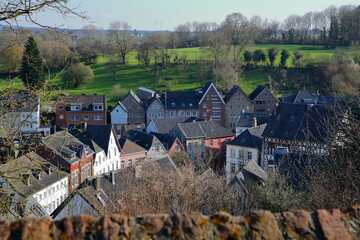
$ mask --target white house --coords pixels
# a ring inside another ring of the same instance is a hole
[[[119,101],[111,111],[110,113],[111,115],[111,123],[114,124],[127,124],[128,122],[128,112],[125,106]]]
[[[93,125],[82,124],[78,125],[69,125],[69,132],[81,141],[86,144],[90,146],[95,153],[94,159],[95,159],[93,167],[94,169],[94,175],[98,175],[106,173],[111,171],[116,170],[121,168],[120,155],[121,149],[117,139],[115,131],[112,125]]]
[[[14,94],[16,95],[2,96],[0,99],[0,105],[3,112],[2,113],[1,123],[0,125],[3,130],[13,133],[18,132],[22,136],[33,136],[31,135],[48,136],[50,133],[50,126],[41,126],[40,119],[40,101],[38,96],[26,94]]]
[[[243,168],[250,160],[254,160],[259,165],[261,160],[262,138],[261,136],[267,124],[263,124],[263,125],[256,127],[248,129],[243,132],[233,140],[226,144],[226,177],[228,185],[236,174],[240,172]]]
[[[0,185],[5,189],[13,191],[23,197],[24,199],[33,198],[45,209],[47,215],[49,214],[54,210],[65,200],[69,193],[69,174],[60,170],[35,153],[32,152],[21,157],[8,162],[2,165],[0,173]]]

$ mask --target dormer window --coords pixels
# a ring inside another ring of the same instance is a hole
[[[71,111],[80,111],[81,109],[81,104],[71,104],[71,108],[70,106]]]
[[[189,106],[193,106],[193,104],[191,103],[189,103]]]
[[[174,107],[177,105],[175,103],[171,103],[171,106]]]
[[[99,111],[103,110],[103,104],[102,103],[100,104],[93,104],[93,110],[98,111]]]

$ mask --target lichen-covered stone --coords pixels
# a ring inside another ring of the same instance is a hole
[[[342,239],[343,240],[351,240],[351,237],[349,232],[342,218],[342,215],[339,209],[335,209],[330,211],[326,210],[318,210],[316,211],[318,215],[318,220],[319,222],[324,235],[325,239],[332,240]]]

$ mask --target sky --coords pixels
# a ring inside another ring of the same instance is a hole
[[[172,31],[177,25],[192,21],[204,22],[202,21],[221,23],[229,13],[239,12],[249,18],[255,15],[259,15],[263,19],[275,20],[282,21],[288,16],[292,14],[302,15],[310,11],[321,11],[332,5],[339,6],[352,4],[355,5],[360,5],[360,0],[70,0],[70,6],[74,7],[78,7],[78,11],[85,11],[90,20],[84,21],[77,18],[68,17],[64,19],[63,16],[58,15],[46,11],[37,15],[37,19],[41,22],[49,25],[67,28],[80,28],[85,25],[92,24],[107,29],[112,21],[124,21],[129,23],[133,29],[142,30],[168,30]],[[30,26],[26,23],[22,21],[21,25],[26,26]]]

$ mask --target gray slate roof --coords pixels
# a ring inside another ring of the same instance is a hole
[[[204,138],[208,139],[226,137],[234,136],[234,133],[218,124],[216,122],[210,121],[200,121],[198,122],[182,123],[178,124],[179,127],[184,134],[187,139],[196,138]]]
[[[266,126],[266,124],[264,124],[257,127],[251,128],[250,128],[243,132],[234,139],[231,141],[226,144],[228,145],[232,145],[244,147],[260,149],[262,148],[262,134]]]
[[[150,134],[138,131],[136,131],[134,135],[130,137],[130,140],[139,145],[149,151],[152,146],[154,139],[158,139],[155,136]]]
[[[145,107],[143,103],[137,95],[131,90],[119,101],[121,102],[129,96],[131,96],[140,106],[144,108]]]
[[[327,137],[327,129],[328,125],[333,123],[335,114],[334,109],[326,107],[322,105],[291,104],[287,103],[280,103],[276,110],[276,113],[271,116],[265,129],[263,135],[265,137],[293,140],[317,142],[325,142]]]
[[[101,111],[106,111],[106,96],[104,95],[81,95],[67,96],[61,95],[57,97],[57,103],[62,103],[67,105],[66,108],[67,111],[70,111],[70,104],[81,104],[82,108],[81,111],[93,111],[93,104],[96,103],[102,103],[104,109]]]
[[[253,91],[249,96],[250,99],[253,100],[266,88],[267,88],[267,87],[263,85],[260,85],[255,89]]]
[[[6,94],[1,96],[0,101],[0,109],[4,112],[32,112],[39,104],[39,97],[35,95],[29,94],[12,94],[6,95]]]
[[[121,154],[124,155],[128,155],[142,152],[146,152],[147,150],[139,145],[135,143],[128,139],[124,138],[121,138],[118,140],[121,148]]]
[[[150,134],[156,136],[164,146],[165,147],[167,151],[172,147],[175,142],[177,138],[178,137],[175,137],[167,133],[165,134],[158,133],[154,132],[150,132]]]
[[[98,146],[104,150],[106,154],[108,153],[110,137],[113,131],[116,137],[116,135],[112,125],[87,125],[86,128],[84,124],[70,124],[69,127],[69,132],[75,137],[81,140],[86,139],[90,139],[94,141]]]
[[[155,126],[158,132],[164,134],[168,132],[174,127],[176,126],[176,124],[184,122],[187,118],[188,117],[176,117],[174,118],[156,118],[151,120]]]
[[[85,155],[85,156],[89,156],[93,154],[94,153],[90,148],[89,146],[83,143],[68,132],[66,131],[61,131],[47,137],[43,139],[43,144],[44,142],[45,146],[49,148],[57,154],[61,155],[63,159],[67,161],[68,163],[72,164],[81,160],[82,156],[83,151]],[[73,154],[75,154],[75,158],[71,158]]]
[[[228,100],[229,101],[234,94],[240,89],[241,89],[239,86],[235,85],[236,86],[232,86],[234,87],[228,92],[224,98],[224,101],[226,104]]]
[[[14,191],[18,193],[24,197],[28,197],[55,183],[60,180],[64,178],[69,176],[69,174],[65,172],[58,169],[47,161],[34,152],[32,152],[18,158],[1,165],[0,175],[11,185]],[[27,183],[23,177],[22,176],[26,175],[29,179],[31,185],[27,185]],[[39,180],[35,175],[39,172],[41,177]],[[52,170],[51,174],[47,173],[47,168]]]
[[[254,118],[256,118],[257,125],[261,125],[267,123],[268,119],[270,118],[270,114],[252,113],[242,113],[237,121],[236,126],[237,127],[253,127]]]

